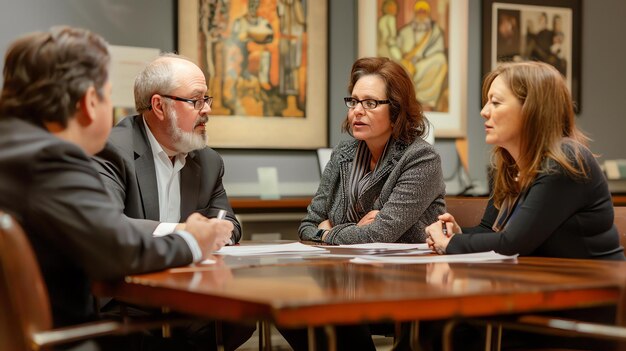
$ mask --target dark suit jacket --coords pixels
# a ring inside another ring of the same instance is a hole
[[[618,233],[613,223],[614,219],[612,200],[605,177],[594,157],[588,149],[580,148],[589,174],[588,179],[575,179],[568,175],[561,166],[552,161],[548,162],[543,173],[539,174],[526,192],[521,195],[516,208],[512,213],[503,230],[495,234],[491,228],[496,220],[498,211],[490,200],[480,225],[472,228],[463,228],[464,234],[454,235],[446,248],[446,252],[451,254],[460,253],[481,252],[493,250],[501,254],[512,255],[575,258],[605,259],[624,260],[623,250],[620,245]]]
[[[90,292],[91,280],[117,279],[129,274],[158,270],[192,263],[192,254],[187,244],[180,236],[172,235],[155,238],[122,215],[121,209],[112,202],[99,175],[90,159],[78,146],[61,140],[39,127],[18,119],[3,117],[0,121],[0,207],[15,215],[25,230],[32,244],[49,291],[55,326],[67,325],[82,322],[93,317],[93,298]]]
[[[155,166],[152,152],[141,114],[126,118],[114,127],[104,150],[94,157],[98,170],[102,176],[115,202],[124,209],[124,214],[133,219],[144,219],[136,221],[152,232],[159,225],[159,204]],[[223,159],[212,149],[207,147],[189,153],[180,174],[181,192],[181,223],[193,212],[198,212],[207,217],[216,217],[220,208],[228,211],[227,217],[234,225],[232,240],[237,243],[241,237],[241,227],[235,216],[222,183],[224,168]]]

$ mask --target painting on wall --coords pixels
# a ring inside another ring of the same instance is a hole
[[[313,149],[327,146],[327,1],[293,0],[178,0],[178,53],[194,60],[205,73],[213,101],[208,130],[208,144],[213,147],[234,148],[282,148]]]
[[[512,61],[516,62],[533,60],[545,62],[554,66],[565,77],[578,113],[580,109],[580,56],[581,4],[580,0],[483,0],[483,75],[496,67],[499,63]]]
[[[359,56],[383,56],[388,57],[402,64],[413,80],[416,90],[416,96],[422,105],[426,116],[434,127],[435,137],[465,137],[466,129],[467,73],[467,26],[468,0],[358,0],[358,38]]]

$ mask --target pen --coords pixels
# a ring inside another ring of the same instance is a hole
[[[216,217],[218,219],[222,220],[226,218],[226,215],[227,211],[222,209],[220,209]],[[232,245],[234,244],[232,238],[228,240],[227,245]]]
[[[448,234],[446,223],[447,222],[442,221],[442,231],[445,236],[449,235]]]

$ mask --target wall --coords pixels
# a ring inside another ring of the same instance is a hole
[[[626,70],[623,59],[626,55],[626,42],[620,37],[626,30],[626,0],[583,0],[582,55],[582,111],[578,118],[579,125],[593,138],[592,149],[606,158],[626,158],[626,138],[622,136],[626,128],[626,118],[622,102],[626,97]],[[18,35],[35,30],[43,30],[60,23],[85,27],[100,33],[112,44],[151,47],[156,47],[166,51],[174,50],[174,0],[56,0],[52,1],[22,0],[18,1],[0,0],[0,55],[4,56],[7,45]],[[283,195],[298,195],[314,192],[319,178],[314,151],[240,150],[220,150],[224,157],[227,169],[225,182],[230,195],[254,195],[260,190],[256,186],[256,168],[260,166],[273,166],[278,168],[281,191]],[[346,95],[346,85],[350,67],[356,56],[356,0],[329,0],[329,130],[331,147],[347,136],[339,133],[339,127],[346,114],[341,98]],[[482,120],[479,116],[481,0],[470,0],[469,22],[468,133],[470,174],[483,188],[489,147],[485,145]],[[437,139],[436,146],[442,157],[445,177],[452,179],[448,183],[448,193],[459,191],[459,184],[453,176],[458,163],[453,141]]]

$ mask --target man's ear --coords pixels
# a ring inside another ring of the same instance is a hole
[[[96,110],[98,104],[100,100],[97,93],[95,89],[92,84],[87,90],[77,104],[77,120],[81,125],[86,126],[91,125],[97,117]]]
[[[160,120],[164,120],[165,118],[163,99],[160,95],[156,94],[153,94],[151,98],[151,109],[154,115]]]

